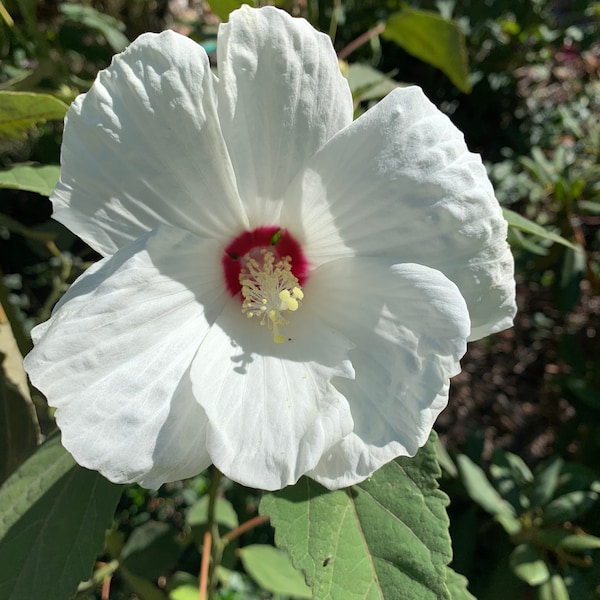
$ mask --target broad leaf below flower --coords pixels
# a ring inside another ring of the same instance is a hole
[[[68,598],[73,595],[79,582],[90,575],[95,557],[102,551],[105,531],[110,524],[122,487],[110,483],[97,473],[80,468],[61,445],[58,435],[43,444],[7,481],[0,490],[0,579],[0,597],[8,599],[32,598]]]
[[[260,504],[260,513],[270,516],[274,528],[276,544],[288,552],[294,565],[303,571],[315,599],[356,598],[373,600],[396,597],[399,589],[403,590],[403,597],[437,600],[452,598],[446,585],[447,565],[452,555],[446,511],[447,497],[439,490],[436,479],[440,474],[435,455],[435,433],[414,458],[400,458],[388,464],[363,483],[344,490],[329,492],[313,481],[303,477],[297,485],[265,496]]]

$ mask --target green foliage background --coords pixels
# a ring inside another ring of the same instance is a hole
[[[263,495],[225,480],[210,471],[154,491],[117,486],[75,465],[59,444],[51,413],[37,390],[29,390],[20,362],[31,346],[29,329],[44,319],[71,282],[99,257],[51,218],[48,197],[57,179],[62,121],[68,103],[88,89],[98,70],[140,33],[172,27],[200,42],[214,58],[217,23],[240,4],[235,0],[177,2],[126,0],[47,2],[15,0],[0,3],[0,482],[0,596],[12,600],[114,599],[198,599],[198,578],[207,528],[213,539],[210,585],[214,597],[234,600],[268,598],[516,599],[591,600],[600,598],[600,350],[597,330],[600,305],[600,78],[599,3],[580,0],[483,1],[308,0],[275,3],[331,35],[352,89],[357,116],[398,85],[416,82],[465,134],[469,147],[483,155],[507,217],[517,268],[519,314],[514,329],[471,346],[438,431],[414,460],[396,460],[358,487],[329,494],[308,479],[279,493]]]

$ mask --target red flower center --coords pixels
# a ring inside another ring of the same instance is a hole
[[[308,278],[309,264],[304,255],[301,246],[287,230],[274,226],[256,228],[251,231],[245,231],[239,235],[226,247],[222,260],[223,271],[227,290],[233,298],[243,290],[240,280],[240,274],[247,264],[249,258],[259,259],[260,255],[265,251],[272,255],[275,263],[288,259],[292,272],[301,287]]]
[[[299,309],[304,298],[304,293],[301,287],[308,275],[308,263],[303,254],[300,244],[285,230],[272,226],[243,232],[228,245],[222,259],[223,270],[227,289],[232,297],[239,296],[242,301],[241,311],[249,318],[254,318],[271,332],[275,343],[283,343],[286,338],[281,332],[281,328],[289,324],[287,316],[294,313]]]

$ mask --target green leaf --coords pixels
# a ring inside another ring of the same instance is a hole
[[[541,585],[538,592],[538,600],[570,600],[571,596],[570,596],[564,580],[560,574],[553,574],[550,578]]]
[[[167,587],[169,600],[198,600],[199,596],[199,582],[198,577],[194,576],[187,572],[177,571],[168,578]],[[217,566],[217,572],[223,567]]]
[[[563,460],[559,457],[553,457],[539,469],[537,470],[533,484],[529,495],[531,508],[541,507],[548,503],[552,498],[557,486],[560,473],[563,465]]]
[[[447,577],[446,584],[449,592],[451,600],[476,600],[475,596],[470,593],[467,588],[468,583],[467,578],[448,567],[447,572]]]
[[[0,597],[9,600],[36,598],[69,598],[73,596],[80,581],[89,577],[96,557],[103,549],[105,531],[110,525],[121,491],[121,486],[110,483],[100,475],[77,466],[69,454],[62,447],[58,435],[47,441],[14,473],[0,489],[0,557]]]
[[[474,463],[470,458],[462,454],[456,457],[456,462],[460,476],[464,484],[469,497],[485,510],[493,516],[504,515],[514,518],[515,512],[512,506],[502,498],[498,492],[489,481],[483,469]]]
[[[532,586],[537,586],[546,581],[550,578],[550,571],[548,566],[544,559],[543,555],[539,549],[529,544],[521,544],[514,549],[510,556],[510,565],[515,575]]]
[[[515,514],[520,514],[524,508],[522,500],[522,489],[533,480],[533,475],[531,471],[520,457],[504,450],[499,449],[494,452],[490,466],[490,473],[502,498],[509,502],[515,510]]]
[[[529,234],[561,244],[577,252],[581,252],[581,247],[570,242],[561,236],[552,232],[547,231],[545,228],[537,224],[509,209],[503,208],[503,214],[510,227],[511,227]]]
[[[263,589],[273,593],[298,598],[312,599],[311,589],[307,586],[301,573],[293,567],[286,553],[268,545],[255,544],[243,548],[238,551],[245,570]]]
[[[39,431],[35,409],[30,396],[26,375],[23,369],[22,357],[16,342],[9,323],[0,321],[0,485],[34,450],[38,445]],[[0,305],[0,320],[3,311]]]
[[[150,581],[142,577],[140,577],[130,572],[127,568],[121,567],[119,573],[135,593],[138,596],[144,600],[167,600],[167,596],[157,587]]]
[[[60,168],[58,165],[27,165],[23,164],[0,170],[0,188],[14,189],[34,192],[45,196],[49,196],[59,180]]]
[[[583,249],[580,245],[577,250],[567,249],[564,254],[560,270],[560,276],[557,282],[556,297],[558,309],[564,314],[570,312],[575,306],[579,300],[581,293],[581,289],[580,285],[585,276],[586,268],[586,256]]]
[[[34,125],[50,120],[63,120],[67,110],[67,105],[55,97],[48,94],[41,94],[26,92],[14,92],[0,91],[0,138],[20,138]]]
[[[555,499],[546,506],[543,511],[543,520],[547,523],[562,523],[574,520],[581,516],[595,504],[598,499],[598,493],[591,491],[575,491],[563,495]]]
[[[440,600],[451,598],[445,583],[448,562],[452,556],[446,511],[447,497],[438,488],[436,479],[441,475],[435,452],[435,433],[426,444],[414,458],[399,458],[383,467],[362,483],[346,490],[329,491],[310,479],[304,477],[294,486],[264,496],[260,505],[261,514],[270,516],[275,532],[276,544],[287,551],[295,567],[303,571],[315,597],[323,600],[340,598],[370,600],[396,597],[399,589],[405,598]]]
[[[215,504],[215,513],[214,518],[215,522],[229,529],[235,529],[239,524],[238,516],[232,504],[224,498],[217,498]],[[201,498],[188,510],[187,517],[188,524],[193,527],[203,527],[207,521],[209,498],[207,494]]]
[[[592,535],[582,534],[577,535],[575,534],[565,536],[561,542],[561,547],[570,552],[586,552],[591,550],[600,549],[600,538]]]
[[[444,19],[437,13],[406,7],[390,16],[382,33],[383,37],[396,43],[409,53],[422,60],[440,69],[452,82],[462,92],[468,93],[472,90],[468,80],[469,71],[465,37],[458,24],[454,21]]]
[[[387,75],[366,64],[357,63],[353,63],[348,65],[346,76],[355,102],[359,102],[380,99],[398,87],[400,87],[400,84]]]
[[[184,583],[172,589],[169,594],[169,600],[198,600],[199,594],[198,584],[194,585],[189,583]]]
[[[98,32],[104,37],[114,52],[119,52],[125,49],[129,42],[128,38],[123,33],[126,27],[121,21],[109,15],[104,14],[89,6],[64,2],[60,4],[60,10],[65,17],[67,21],[71,21],[82,25]]]
[[[454,478],[458,477],[458,472],[457,468],[445,447],[439,439],[436,440],[436,456],[439,464],[443,471],[445,471],[449,476]]]
[[[125,568],[135,576],[149,580],[157,578],[172,567],[176,562],[183,549],[177,538],[177,530],[168,523],[149,521],[135,529],[123,547],[120,557],[121,566]]]
[[[244,4],[247,4],[253,7],[256,7],[256,2],[252,1],[230,0],[206,0],[212,10],[223,22],[227,21],[230,13],[239,8]]]

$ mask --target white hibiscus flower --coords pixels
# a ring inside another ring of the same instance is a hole
[[[397,90],[353,123],[352,99],[329,39],[305,22],[271,7],[256,10],[243,7],[220,27],[218,39],[218,80],[211,72],[205,51],[191,40],[171,32],[141,35],[100,74],[89,92],[77,98],[68,113],[63,142],[61,179],[53,195],[54,216],[105,257],[72,285],[47,322],[34,329],[35,348],[25,362],[32,380],[55,409],[64,444],[79,463],[117,482],[136,482],[149,487],[197,474],[212,462],[231,479],[256,488],[278,489],[306,474],[332,489],[355,484],[398,455],[415,455],[447,401],[449,378],[457,374],[467,341],[509,327],[515,308],[512,258],[505,240],[506,225],[479,156],[469,153],[461,133],[414,87]]]

